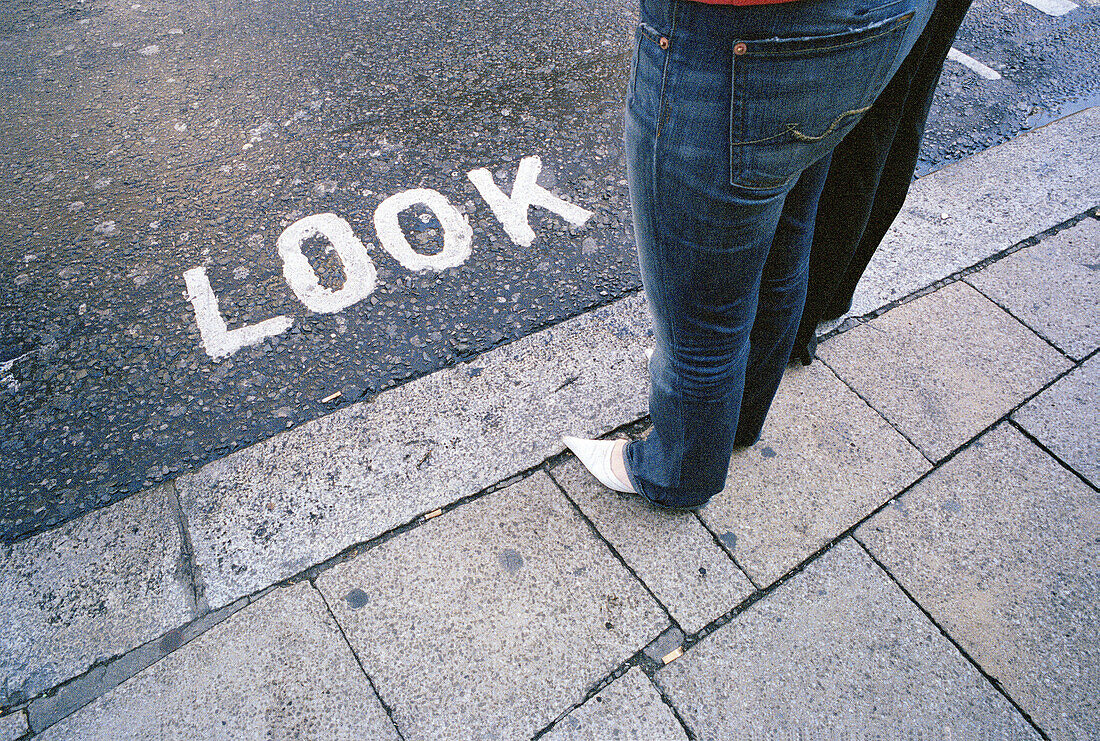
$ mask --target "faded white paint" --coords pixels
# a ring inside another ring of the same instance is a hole
[[[1034,7],[1044,13],[1051,16],[1060,16],[1078,8],[1078,5],[1068,0],[1024,0],[1024,2]]]
[[[187,297],[193,307],[203,347],[209,356],[215,359],[231,355],[243,347],[256,344],[269,337],[285,332],[291,325],[293,320],[285,316],[277,316],[258,323],[231,330],[221,315],[217,300],[203,266],[184,272],[184,277],[187,288]]]
[[[997,80],[1001,79],[1001,75],[996,71],[984,64],[952,47],[948,53],[947,58],[958,63],[962,64],[983,78],[989,80]]]
[[[25,353],[0,364],[0,385],[6,390],[13,393],[17,391],[20,387],[18,381],[15,377],[13,371],[15,364],[31,355],[31,353]]]
[[[573,226],[582,226],[594,213],[560,198],[537,184],[537,177],[541,170],[541,160],[537,155],[521,159],[510,197],[506,196],[494,181],[492,175],[487,169],[481,168],[469,172],[468,177],[488,204],[513,242],[520,246],[530,246],[536,237],[528,222],[528,211],[531,206],[540,206],[560,216]]]
[[[283,261],[283,273],[287,282],[300,301],[309,309],[318,313],[336,313],[369,296],[375,289],[377,277],[375,265],[362,242],[358,239],[347,221],[332,213],[325,213],[302,218],[286,228],[277,240],[277,249]],[[341,260],[345,275],[344,285],[337,291],[321,286],[317,275],[301,250],[302,243],[314,236],[324,237]]]
[[[431,189],[412,189],[395,194],[386,199],[379,205],[374,214],[374,222],[377,235],[384,249],[407,270],[415,271],[429,269],[439,271],[460,265],[469,257],[472,251],[472,229],[466,218],[440,193]],[[443,228],[443,248],[437,255],[427,255],[416,252],[408,241],[398,222],[398,214],[416,204],[424,205],[432,211]]]

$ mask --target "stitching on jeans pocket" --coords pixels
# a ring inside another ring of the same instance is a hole
[[[795,138],[801,141],[810,142],[820,141],[836,130],[842,120],[854,115],[859,115],[869,110],[871,106],[864,107],[844,112],[837,117],[821,135],[817,136],[812,136],[804,134],[792,125],[788,125],[788,132]]]
[[[649,25],[641,21],[636,27],[634,52],[632,56],[628,94],[628,104],[637,111],[652,119],[659,136],[664,99],[663,100],[668,50],[662,47],[657,39],[666,38]],[[639,94],[639,81],[644,74],[646,80],[652,83],[654,71],[660,73],[659,87],[655,90],[651,84]]]
[[[763,143],[774,140],[789,134],[794,139],[805,142],[812,142],[821,141],[838,128],[841,122],[848,117],[862,114],[869,110],[872,106],[867,106],[856,109],[846,111],[837,116],[821,134],[816,136],[806,134],[800,131],[798,123],[786,123],[784,129],[771,136],[755,140],[733,142],[731,146],[742,146]]]

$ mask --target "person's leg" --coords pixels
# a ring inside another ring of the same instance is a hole
[[[746,374],[752,381],[745,384],[734,445],[738,447],[750,446],[758,440],[771,404],[780,383],[787,360],[790,356],[806,296],[807,281],[810,252],[819,200],[829,167],[829,155],[804,170],[795,186],[787,196],[763,270],[759,292],[758,306],[750,336],[750,348]]]
[[[651,436],[626,447],[627,473],[634,488],[656,504],[680,507],[699,506],[723,488],[744,396],[765,411],[775,389],[745,389],[752,341],[761,348],[749,385],[757,384],[757,374],[778,378],[786,361],[774,352],[797,321],[800,301],[797,285],[801,257],[792,251],[775,257],[774,282],[784,290],[768,290],[759,333],[752,337],[764,272],[787,197],[805,169],[826,155],[875,98],[924,24],[927,0],[858,3],[842,0],[742,8],[718,7],[676,0],[645,0],[626,117],[628,172],[643,281],[654,321],[657,351],[651,362]]]
[[[795,343],[794,353],[805,366],[811,362],[816,350],[816,328],[831,310],[840,285],[856,253],[869,220],[883,174],[903,113],[911,82],[919,67],[929,32],[927,26],[924,32],[872,107],[832,153],[831,164],[821,197],[822,208],[816,218],[810,260],[807,296]]]
[[[829,305],[822,311],[825,319],[841,316],[850,308],[855,289],[876,250],[904,204],[918,160],[928,115],[946,56],[972,0],[939,0],[919,45],[921,53],[908,83],[907,92],[901,108],[895,134],[877,185],[874,201],[845,270],[838,276]]]
[[[821,199],[824,206],[817,217],[813,237],[806,302],[792,354],[808,365],[816,352],[816,326],[822,321],[842,316],[850,307],[855,287],[890,225],[901,208],[911,182],[930,105],[943,62],[971,0],[938,0],[928,23],[904,61],[872,107],[833,152],[831,166]]]

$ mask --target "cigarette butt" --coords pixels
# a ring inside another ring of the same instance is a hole
[[[439,516],[443,513],[442,509],[438,509],[424,515],[424,519],[427,520],[432,519]]]
[[[342,391],[337,391],[321,400],[321,403],[327,403],[334,400],[342,395]]]
[[[684,654],[684,650],[682,646],[680,646],[662,658],[662,663],[666,665],[679,658]]]

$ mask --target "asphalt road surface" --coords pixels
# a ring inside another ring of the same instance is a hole
[[[400,0],[146,2],[22,0],[0,8],[0,227],[3,255],[0,279],[0,538],[10,543],[347,404],[591,309],[639,288],[621,154],[621,112],[635,23],[633,3],[616,0]],[[974,5],[954,46],[977,63],[948,61],[936,100],[919,172],[923,173],[1004,141],[1031,127],[1097,102],[1100,12],[1094,5],[1037,7],[1007,0]]]

